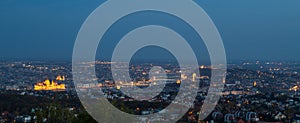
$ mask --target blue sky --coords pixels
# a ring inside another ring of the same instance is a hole
[[[198,4],[205,10],[215,23],[223,39],[228,59],[231,60],[247,59],[254,60],[300,60],[300,31],[300,0],[290,0],[286,1],[280,0],[205,0],[199,0]],[[103,0],[13,0],[0,0],[0,58],[29,59],[33,59],[40,60],[47,59],[70,60],[72,55],[73,47],[77,33],[84,21],[91,12],[103,2]]]

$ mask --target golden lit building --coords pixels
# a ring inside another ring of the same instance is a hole
[[[255,81],[254,80],[253,86],[256,87],[257,86],[257,82]]]
[[[289,91],[296,91],[300,88],[297,86],[295,86],[291,88],[290,87]]]
[[[65,81],[65,77],[64,76],[60,76],[60,75],[56,77],[56,80],[59,81]]]
[[[55,82],[54,83],[53,79],[51,83],[50,80],[46,79],[48,80],[46,80],[43,82],[36,83],[34,86],[34,90],[36,91],[47,90],[64,90],[66,89],[65,84],[59,84]]]

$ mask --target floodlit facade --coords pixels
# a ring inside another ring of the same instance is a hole
[[[59,84],[53,81],[53,79],[50,83],[50,80],[45,80],[44,82],[40,82],[35,84],[34,86],[34,90],[36,91],[47,90],[64,90],[66,89],[65,84]]]

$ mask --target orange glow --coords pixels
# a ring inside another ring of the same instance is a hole
[[[34,90],[36,91],[47,90],[64,90],[66,89],[65,84],[59,84],[53,81],[51,83],[50,80],[46,79],[48,80],[46,80],[43,82],[36,83],[34,86]]]
[[[255,81],[253,84],[254,88],[255,87],[257,86],[257,82]]]
[[[289,89],[291,91],[297,91],[299,87],[297,86],[295,86]]]
[[[60,75],[56,77],[56,80],[59,81],[65,81],[65,77],[64,76],[60,76]]]

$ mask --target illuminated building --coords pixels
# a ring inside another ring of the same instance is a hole
[[[182,80],[186,80],[187,78],[188,77],[184,74],[181,74],[181,78]]]
[[[44,82],[40,82],[35,84],[34,86],[34,90],[36,91],[47,90],[64,90],[66,89],[65,84],[59,84],[53,81],[51,83],[50,80],[45,80]]]
[[[291,88],[290,87],[289,91],[297,91],[299,87],[297,86],[295,86]]]
[[[197,77],[196,73],[193,73],[192,76],[192,81],[195,82],[196,81],[196,77]]]
[[[121,86],[118,86],[116,87],[118,91],[119,90],[121,89]]]
[[[257,82],[255,81],[253,84],[254,88],[255,87],[257,86]]]
[[[65,81],[65,77],[64,76],[60,76],[60,75],[56,77],[56,80],[59,81]]]

